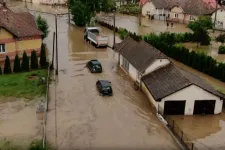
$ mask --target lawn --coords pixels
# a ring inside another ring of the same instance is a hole
[[[41,77],[47,77],[47,70],[36,70],[38,71],[34,71],[23,73],[19,73],[7,75],[0,75],[0,96],[9,97],[16,97],[21,98],[19,97],[30,99],[34,98],[34,97],[43,95],[45,92],[46,87],[45,84],[42,84],[41,79]]]

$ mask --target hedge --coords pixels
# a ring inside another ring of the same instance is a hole
[[[119,7],[118,11],[123,14],[134,15],[136,15],[140,13],[140,7],[137,5],[123,5]]]
[[[193,51],[191,51],[183,46],[175,46],[176,43],[188,42],[192,41],[193,43],[193,34],[191,33],[172,33],[166,32],[158,34],[160,35],[154,34],[154,33],[142,36],[138,35],[135,33],[130,32],[125,29],[119,28],[116,27],[116,32],[118,32],[121,34],[125,34],[129,36],[135,40],[141,40],[141,39],[155,47],[162,52],[168,56],[174,59],[199,71],[209,75],[224,82],[225,82],[225,63],[217,62],[213,57],[209,56],[204,53],[200,53]],[[112,30],[113,30],[113,25],[108,24],[104,22],[98,21],[100,25],[104,26]],[[125,35],[121,35],[119,36],[123,36]]]
[[[218,53],[221,54],[225,54],[225,46],[221,45],[219,48],[219,49]]]

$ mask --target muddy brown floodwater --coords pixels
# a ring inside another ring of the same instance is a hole
[[[109,48],[97,49],[83,40],[83,29],[67,25],[64,18],[59,19],[60,26],[59,42],[59,73],[57,85],[51,85],[51,101],[49,105],[50,112],[48,113],[47,130],[47,138],[50,143],[56,144],[59,149],[145,149],[166,149],[171,150],[179,148],[173,139],[161,123],[151,111],[148,100],[146,98],[143,94],[133,89],[133,84],[125,73],[118,69],[117,68],[117,55]],[[95,84],[98,79],[111,80],[114,93],[113,97],[101,97],[96,89]],[[99,59],[103,66],[103,74],[91,74],[85,66],[87,61],[91,59]],[[109,35],[110,41],[109,45],[112,45],[112,32],[102,27],[102,33]],[[118,36],[115,40],[119,41]],[[57,131],[54,130],[56,126]]]

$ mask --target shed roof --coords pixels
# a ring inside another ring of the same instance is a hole
[[[176,68],[173,64],[170,64],[153,72],[143,77],[142,79],[144,83],[156,101],[160,101],[161,99],[170,95],[187,87],[191,85],[195,85],[219,97],[224,98],[224,95],[220,93],[208,84],[202,79],[190,73],[180,69]]]
[[[115,46],[115,50],[120,51],[120,53],[123,57],[127,59],[127,61],[135,67],[138,71],[143,72],[147,69],[149,65],[155,61],[157,59],[162,59],[167,58],[165,55],[155,48],[149,44],[143,41],[139,42],[132,40],[134,39],[128,38]]]

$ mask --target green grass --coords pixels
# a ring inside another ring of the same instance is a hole
[[[46,87],[44,83],[43,85],[41,82],[41,77],[47,77],[47,70],[36,70],[38,71],[33,71],[29,72],[21,73],[6,75],[0,75],[0,96],[9,97],[14,97],[31,99],[37,96],[40,96],[44,94],[45,92]],[[34,79],[29,79],[28,77],[33,75],[34,75],[38,76]]]

